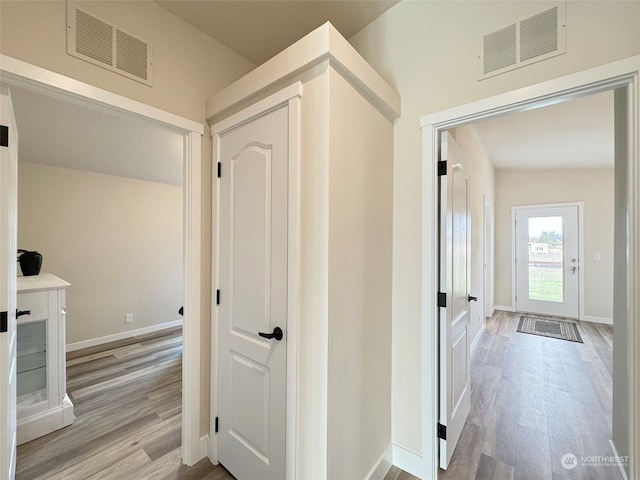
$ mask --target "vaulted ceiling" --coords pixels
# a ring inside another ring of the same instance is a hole
[[[400,0],[305,0],[301,1],[281,0],[157,0],[161,5],[257,65],[261,64],[327,21],[331,22],[340,32],[347,39],[354,35]]]

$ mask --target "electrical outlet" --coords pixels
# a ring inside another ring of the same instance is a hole
[[[129,314],[125,314],[125,323],[132,323],[133,321],[133,314],[131,313],[127,313]]]

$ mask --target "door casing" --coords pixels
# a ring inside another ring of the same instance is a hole
[[[248,122],[257,117],[288,104],[289,136],[288,169],[288,210],[287,214],[288,228],[287,236],[288,244],[287,254],[288,264],[287,271],[288,279],[287,292],[286,407],[286,458],[285,467],[287,480],[296,480],[297,439],[297,374],[299,265],[300,265],[299,202],[300,115],[300,106],[303,93],[302,82],[298,81],[211,126],[213,165],[217,165],[220,157],[220,137],[224,132]],[[218,373],[219,335],[219,315],[218,308],[212,308],[211,333],[210,431],[215,432],[215,420],[218,414],[218,399],[219,377]],[[213,205],[215,234],[213,238],[214,265],[212,275],[212,298],[216,298],[220,282],[219,262],[220,254],[220,182],[218,178],[213,196]],[[217,448],[217,436],[213,433],[210,437],[208,456],[214,464],[218,463]]]
[[[420,121],[422,136],[421,273],[421,384],[422,403],[421,418],[422,455],[410,458],[412,470],[424,478],[438,478],[438,440],[436,435],[438,416],[438,364],[439,334],[437,324],[437,254],[438,248],[437,209],[437,181],[438,139],[441,132],[447,130],[511,113],[521,112],[588,95],[624,87],[628,94],[628,199],[628,254],[627,281],[628,303],[627,307],[628,323],[627,348],[629,353],[628,376],[630,436],[629,440],[630,458],[629,470],[631,479],[640,476],[640,299],[634,294],[640,286],[640,208],[640,56],[635,56],[541,83],[470,103],[422,117]]]
[[[184,136],[183,156],[184,172],[183,205],[183,226],[184,290],[185,298],[183,328],[183,347],[182,444],[182,460],[187,465],[192,465],[207,455],[207,437],[200,436],[200,418],[201,402],[200,371],[201,303],[202,221],[201,156],[204,125],[162,110],[5,55],[0,54],[0,78],[3,83],[25,88],[90,107],[145,119]]]

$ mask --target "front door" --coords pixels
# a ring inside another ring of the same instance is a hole
[[[440,410],[439,420],[440,454],[440,468],[447,469],[470,410],[470,342],[468,332],[470,317],[469,299],[470,259],[470,231],[469,182],[467,171],[470,165],[462,150],[451,136],[446,132],[441,135],[441,160],[444,167],[441,171],[440,182],[440,298]]]
[[[220,295],[219,318],[219,418],[218,459],[237,479],[285,479],[286,348],[287,322],[287,251],[288,105],[280,108],[234,128],[219,136],[219,159],[221,163],[220,194]]]
[[[572,318],[579,318],[579,271],[580,267],[578,217],[578,205],[567,206],[519,207],[514,209],[515,229],[516,311],[527,312]]]
[[[16,274],[17,234],[17,159],[18,138],[10,94],[3,92],[0,96],[0,209],[0,480],[11,480],[14,476],[16,465],[16,360]]]

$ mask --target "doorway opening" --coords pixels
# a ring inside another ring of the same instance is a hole
[[[159,127],[178,134],[181,138],[182,169],[184,177],[182,230],[183,244],[182,260],[183,278],[181,285],[184,301],[184,349],[182,371],[182,410],[184,414],[182,421],[182,461],[190,466],[205,456],[206,448],[200,436],[200,327],[201,293],[200,288],[201,260],[201,142],[204,126],[198,123],[46,70],[6,56],[2,55],[1,82],[11,87],[23,88],[123,117],[146,120]]]
[[[493,118],[508,113],[527,110],[603,91],[616,89],[616,98],[619,91],[626,96],[625,101],[620,103],[626,107],[624,114],[624,133],[629,136],[627,145],[637,145],[637,127],[634,123],[638,109],[637,98],[633,96],[637,88],[638,76],[637,63],[632,60],[610,65],[482,101],[449,111],[422,118],[423,136],[423,256],[423,329],[423,366],[423,381],[427,392],[426,403],[423,413],[423,446],[425,450],[424,475],[437,477],[438,442],[431,432],[437,431],[438,418],[437,414],[438,396],[437,380],[438,364],[437,359],[438,345],[436,340],[438,335],[432,319],[438,315],[437,300],[435,294],[438,290],[436,259],[432,252],[436,251],[439,239],[434,229],[436,214],[436,162],[438,158],[438,140],[441,132],[489,118]],[[616,283],[626,292],[633,292],[627,280],[638,269],[637,240],[630,225],[627,231],[616,222],[616,241],[620,240],[628,249],[629,255],[624,270],[616,270]],[[626,209],[626,214],[638,207],[634,192],[640,185],[635,167],[638,161],[636,150],[619,148],[620,164],[633,175],[628,183],[632,191],[624,192],[624,199],[621,203]],[[626,330],[627,337],[613,341],[624,351],[632,355],[633,347],[638,343],[637,326],[633,322],[631,313],[639,307],[634,299],[625,304],[630,308],[624,311],[622,330]],[[627,367],[614,369],[614,390],[623,384],[625,389],[636,384],[632,373],[638,366],[635,356]],[[634,424],[634,399],[623,392],[622,406]],[[636,441],[634,429],[627,429],[626,451],[634,452]],[[634,472],[633,458],[627,470]],[[616,247],[616,252],[624,251]]]

